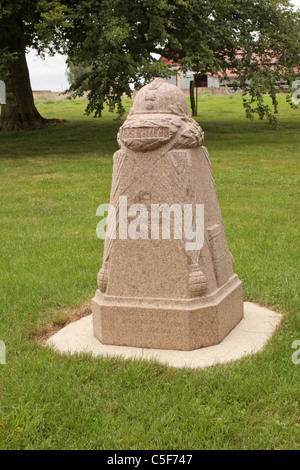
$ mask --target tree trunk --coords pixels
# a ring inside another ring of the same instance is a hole
[[[197,112],[195,102],[195,96],[194,89],[195,91],[194,80],[190,81],[190,98],[192,113],[193,116],[197,116]]]
[[[2,132],[8,132],[22,130],[27,130],[40,129],[51,122],[41,116],[35,106],[31,86],[29,72],[25,54],[25,47],[21,47],[21,50],[18,51],[17,59],[12,63],[9,70],[10,74],[10,88],[14,95],[16,104],[1,105],[0,130]]]

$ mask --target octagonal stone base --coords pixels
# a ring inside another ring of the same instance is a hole
[[[222,341],[243,318],[243,285],[235,274],[221,289],[209,296],[195,299],[181,300],[134,299],[108,296],[103,294],[98,290],[92,301],[94,336],[103,344],[109,345],[128,346],[142,348],[190,351],[218,344]]]

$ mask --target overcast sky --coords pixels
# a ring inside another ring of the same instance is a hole
[[[54,57],[47,56],[45,60],[37,57],[35,51],[30,51],[27,56],[27,59],[30,73],[32,88],[35,91],[41,90],[64,91],[68,88],[68,81],[66,75],[66,57],[61,55],[57,55]],[[294,0],[291,2],[300,8],[300,0]]]

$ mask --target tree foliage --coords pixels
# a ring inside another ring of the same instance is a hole
[[[229,70],[235,72],[237,77],[235,87],[244,90],[244,103],[247,117],[252,118],[257,113],[261,119],[266,117],[272,123],[276,122],[277,100],[278,82],[286,81],[291,85],[300,72],[300,18],[299,11],[294,11],[289,0],[181,0],[43,0],[36,1],[29,0],[0,0],[0,78],[5,80],[11,93],[20,121],[40,120],[29,99],[30,89],[29,75],[24,64],[25,51],[30,47],[36,49],[40,55],[45,51],[52,53],[59,51],[68,55],[70,63],[77,71],[70,87],[76,97],[88,92],[88,103],[87,112],[99,116],[106,102],[112,110],[116,107],[121,116],[124,111],[122,104],[122,94],[130,95],[132,91],[157,76],[166,77],[172,73],[164,62],[158,59],[162,55],[179,63],[182,71],[191,70],[198,74],[210,72],[226,74]],[[266,104],[265,95],[271,96],[272,106]],[[27,95],[27,104],[21,99]]]
[[[131,95],[133,88],[137,89],[156,76],[169,76],[170,72],[164,64],[153,57],[153,53],[161,52],[161,46],[165,41],[170,14],[173,8],[170,1],[164,0],[157,1],[151,0],[142,0],[128,1],[116,0],[112,3],[108,0],[89,0],[85,1],[69,1],[69,19],[74,28],[69,28],[66,52],[72,65],[83,66],[86,70],[81,76],[77,76],[71,87],[76,96],[82,95],[85,91],[89,92],[88,114],[94,112],[96,116],[100,114],[106,101],[112,110],[116,105],[121,115],[123,111],[121,98],[124,93]]]
[[[290,87],[300,71],[300,19],[299,12],[294,11],[289,1],[271,0],[224,0],[216,2],[189,0],[187,9],[181,7],[182,13],[176,16],[178,34],[174,34],[175,42],[171,37],[171,44],[170,51],[179,57],[184,70],[191,69],[200,74],[208,72],[216,74],[221,72],[226,78],[228,71],[236,74],[234,88],[243,90],[246,114],[251,120],[256,112],[262,120],[265,116],[272,124],[276,124],[277,102],[276,95],[280,87],[278,83],[286,82]],[[271,96],[272,106],[265,103],[265,95]]]
[[[300,13],[294,11],[290,2],[286,0],[218,0],[120,0],[94,0],[78,1],[74,0],[68,2],[70,23],[74,26],[68,30],[68,41],[66,51],[74,64],[91,66],[91,69],[77,78],[71,88],[77,95],[89,90],[88,113],[93,112],[97,115],[107,101],[111,108],[117,105],[119,113],[123,111],[121,101],[122,93],[130,94],[133,87],[137,88],[155,76],[167,76],[169,72],[165,64],[154,58],[153,54],[161,54],[179,63],[183,71],[192,70],[197,74],[210,73],[226,75],[229,70],[236,74],[235,88],[241,88],[244,93],[244,103],[247,117],[252,118],[257,113],[262,120],[265,116],[273,125],[276,121],[278,83],[286,81],[290,86],[300,72]],[[271,96],[272,105],[266,104],[265,95]]]
[[[30,46],[40,53],[47,49],[53,53],[60,48],[62,38],[61,34],[64,24],[62,20],[65,7],[60,1],[44,1],[22,0],[17,1],[11,0],[0,0],[0,78],[6,82],[8,94],[7,98],[8,104],[1,107],[0,130],[5,131],[10,131],[24,129],[32,129],[42,127],[47,124],[47,120],[41,117],[34,104],[26,58],[26,52]],[[59,29],[50,20],[50,16],[57,23],[59,17]],[[45,31],[48,35],[44,35],[43,24],[47,24]]]

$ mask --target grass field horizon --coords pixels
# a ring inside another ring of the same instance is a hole
[[[7,449],[268,449],[298,449],[300,440],[299,367],[292,360],[294,342],[300,339],[299,302],[299,183],[300,109],[290,109],[283,94],[279,96],[278,130],[274,130],[267,122],[249,121],[245,118],[240,95],[206,96],[199,98],[199,115],[196,119],[205,132],[205,144],[209,151],[229,247],[234,256],[236,272],[244,284],[244,298],[285,314],[281,326],[262,352],[234,363],[197,371],[173,369],[154,362],[93,358],[87,355],[61,356],[34,339],[52,326],[63,325],[67,315],[87,304],[95,293],[97,273],[102,263],[103,243],[96,236],[97,206],[109,202],[113,154],[117,149],[116,134],[126,115],[121,119],[105,110],[101,119],[84,116],[86,100],[37,101],[39,111],[47,118],[67,119],[66,123],[54,125],[40,131],[0,135],[0,240],[0,340],[6,343],[6,365],[0,365],[0,449]],[[125,100],[126,114],[131,100]]]

